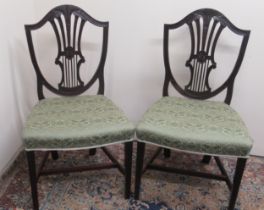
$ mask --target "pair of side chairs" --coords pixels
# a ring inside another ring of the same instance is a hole
[[[165,79],[163,89],[163,97],[151,106],[140,121],[136,129],[121,110],[110,100],[104,96],[104,66],[107,52],[108,32],[108,22],[101,22],[93,18],[81,9],[71,5],[62,5],[51,10],[44,18],[34,25],[26,25],[25,28],[31,59],[37,75],[37,91],[40,102],[34,107],[26,122],[23,134],[23,138],[28,161],[34,210],[39,209],[37,183],[40,176],[66,172],[78,172],[88,170],[111,168],[117,168],[125,177],[125,199],[129,198],[131,193],[132,144],[136,132],[137,146],[135,187],[135,199],[139,199],[141,178],[144,172],[148,169],[159,170],[225,181],[231,193],[228,210],[234,209],[242,176],[252,144],[246,128],[238,114],[229,106],[232,97],[234,81],[243,59],[249,37],[250,32],[235,27],[224,15],[213,9],[201,9],[193,12],[177,23],[164,25],[164,46]],[[221,33],[225,28],[242,37],[242,41],[237,59],[232,72],[225,82],[215,90],[211,89],[209,81],[211,71],[217,67],[214,58],[217,42]],[[57,87],[48,82],[40,68],[36,55],[32,37],[32,32],[42,27],[49,22],[54,30],[58,46],[58,52],[54,63],[61,68],[61,80]],[[189,29],[191,41],[191,54],[185,65],[190,68],[190,81],[183,89],[176,81],[171,70],[169,58],[169,32],[187,24]],[[81,48],[81,42],[83,29],[86,22],[102,28],[103,32],[101,58],[97,69],[89,82],[85,84],[80,75],[80,67],[85,61]],[[204,155],[202,161],[208,164],[213,156],[221,172],[220,175],[166,167],[152,162],[163,151],[165,157],[169,158],[171,150],[178,150],[184,152]],[[96,153],[96,148],[101,148],[113,163],[109,164],[100,164],[70,168],[44,169],[44,165],[50,153],[54,160],[58,158],[57,151],[78,150],[88,149],[91,156]],[[233,182],[230,179],[221,161],[219,156],[229,156],[237,158],[237,162]],[[106,147],[109,145],[123,143],[125,148],[125,158],[124,165],[119,163]],[[158,149],[144,166],[145,143],[157,145]],[[92,86],[97,80],[99,82],[98,95],[79,96]],[[204,100],[215,96],[223,91],[227,91],[224,102],[208,101]],[[35,157],[35,151],[44,151],[46,155],[36,170]],[[170,84],[186,98],[168,96],[168,89]],[[52,98],[44,98],[43,87],[62,97]]]

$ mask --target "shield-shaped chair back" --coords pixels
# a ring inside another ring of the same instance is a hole
[[[80,8],[72,5],[63,5],[54,8],[41,20],[37,23],[32,25],[26,25],[25,27],[28,45],[32,62],[37,75],[38,99],[44,99],[43,86],[44,86],[55,94],[62,95],[78,95],[89,89],[98,79],[99,83],[98,94],[104,94],[104,66],[107,52],[108,32],[108,22],[103,22],[96,20],[93,18]],[[55,87],[44,77],[37,61],[34,44],[32,38],[32,32],[39,29],[44,26],[48,21],[51,25],[56,37],[58,49],[57,57],[55,58],[55,64],[60,66],[61,72],[61,80],[57,87]],[[97,68],[91,79],[85,84],[80,76],[80,65],[86,61],[81,50],[81,44],[83,28],[86,22],[102,28],[103,32],[101,57]]]
[[[217,11],[212,9],[201,9],[191,13],[177,23],[164,25],[164,46],[163,50],[165,69],[165,80],[163,90],[163,95],[167,97],[168,93],[169,83],[181,94],[188,97],[198,99],[207,99],[215,96],[224,90],[227,89],[225,100],[226,104],[230,104],[232,97],[233,87],[234,81],[242,62],[244,56],[250,33],[250,31],[242,30],[233,25],[224,15]],[[216,69],[215,51],[218,40],[222,32],[226,28],[238,36],[242,36],[242,40],[237,59],[233,69],[225,82],[220,86],[212,91],[208,81],[211,70]],[[191,41],[191,50],[189,58],[186,62],[186,67],[190,68],[190,78],[188,84],[186,84],[184,88],[181,87],[174,77],[172,73],[169,58],[169,31],[179,28],[186,24],[188,25]]]

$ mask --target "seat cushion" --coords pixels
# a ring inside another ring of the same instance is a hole
[[[115,143],[122,141],[130,140],[133,136],[134,131],[134,127],[132,123],[130,123],[122,111],[110,100],[104,96],[100,95],[96,95],[92,96],[79,96],[54,98],[41,100],[33,109],[27,120],[23,134],[23,138],[26,150],[70,149],[74,149],[94,147]]]
[[[144,115],[137,128],[136,133],[139,140],[148,142],[171,148],[190,152],[217,155],[240,156],[247,156],[252,148],[252,141],[243,122],[237,113],[228,105],[221,102],[207,101],[193,100],[174,97],[165,97],[153,104]]]

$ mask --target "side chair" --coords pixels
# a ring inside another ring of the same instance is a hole
[[[165,77],[163,89],[163,97],[152,105],[146,112],[136,128],[136,134],[138,139],[137,148],[135,192],[135,199],[139,199],[141,179],[143,174],[147,169],[156,170],[225,181],[231,193],[228,208],[228,210],[234,209],[242,177],[252,145],[252,140],[249,135],[246,126],[236,111],[230,107],[233,92],[234,82],[241,65],[246,49],[250,33],[250,31],[240,29],[233,25],[224,15],[217,11],[212,9],[200,9],[191,13],[177,23],[164,25],[163,50],[165,69]],[[224,82],[216,88],[212,88],[213,81],[210,81],[210,72],[218,70],[215,58],[215,50],[221,33],[224,29],[228,30],[242,39],[237,58],[230,74]],[[183,88],[173,75],[169,57],[169,37],[171,31],[182,27],[186,25],[190,34],[191,48],[190,55],[185,64],[189,71],[189,81]],[[171,150],[181,151],[187,153],[203,155],[203,162],[208,164],[213,156],[220,171],[220,175],[206,172],[201,172],[169,167],[153,163],[154,159],[165,149],[164,156],[169,158]],[[235,157],[237,161],[233,181],[232,181],[219,158],[223,156]],[[145,165],[143,165],[145,149],[145,144],[153,144],[159,147],[153,156]],[[176,89],[183,97],[177,97],[169,96],[169,85]],[[225,93],[225,97],[224,101],[217,101],[207,100],[221,93]]]
[[[80,8],[72,5],[62,5],[54,8],[49,12],[36,24],[25,26],[26,35],[31,59],[36,73],[37,83],[37,90],[39,101],[34,107],[27,120],[23,132],[23,140],[28,162],[33,204],[34,210],[39,209],[37,183],[41,175],[48,175],[66,172],[78,172],[89,170],[113,168],[117,168],[125,177],[125,198],[129,198],[130,194],[132,154],[132,139],[134,135],[134,127],[124,114],[111,100],[104,96],[104,67],[107,53],[108,35],[109,23],[99,21],[93,18]],[[36,45],[33,41],[31,33],[41,28],[46,24],[50,24],[54,35],[56,38],[58,51],[57,56],[54,60],[55,64],[60,68],[61,78],[58,85],[53,85],[43,73],[44,69],[41,69],[38,61],[42,58],[36,58]],[[112,162],[111,164],[107,163],[95,164],[87,166],[80,166],[72,168],[60,168],[44,169],[44,165],[50,153],[54,160],[58,158],[57,151],[78,150],[87,150],[92,149],[90,154],[95,154],[95,148],[101,148]],[[102,42],[101,55],[98,66],[94,74],[87,83],[79,72],[85,60],[82,50],[82,35],[85,24],[91,24],[103,31]],[[124,143],[125,157],[124,166],[116,160],[116,159],[105,146]],[[99,84],[97,95],[80,95],[95,84],[97,80]],[[46,153],[38,168],[35,163],[35,151],[42,151]],[[53,98],[45,98],[43,91],[43,87],[50,91],[58,96]]]

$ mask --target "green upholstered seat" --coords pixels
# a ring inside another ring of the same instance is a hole
[[[221,102],[207,101],[193,100],[174,97],[164,97],[152,105],[143,117],[136,130],[137,136],[139,140],[160,145],[166,147],[192,152],[221,155],[240,156],[247,156],[252,146],[252,141],[243,122],[237,113],[228,105]]]
[[[28,118],[24,129],[23,138],[26,150],[37,150],[62,149],[89,148],[126,141],[132,139],[134,132],[134,128],[133,124],[129,122],[122,111],[107,98],[101,95],[95,95],[93,96],[83,96],[65,97],[45,99],[40,101],[33,109],[29,117]]]

